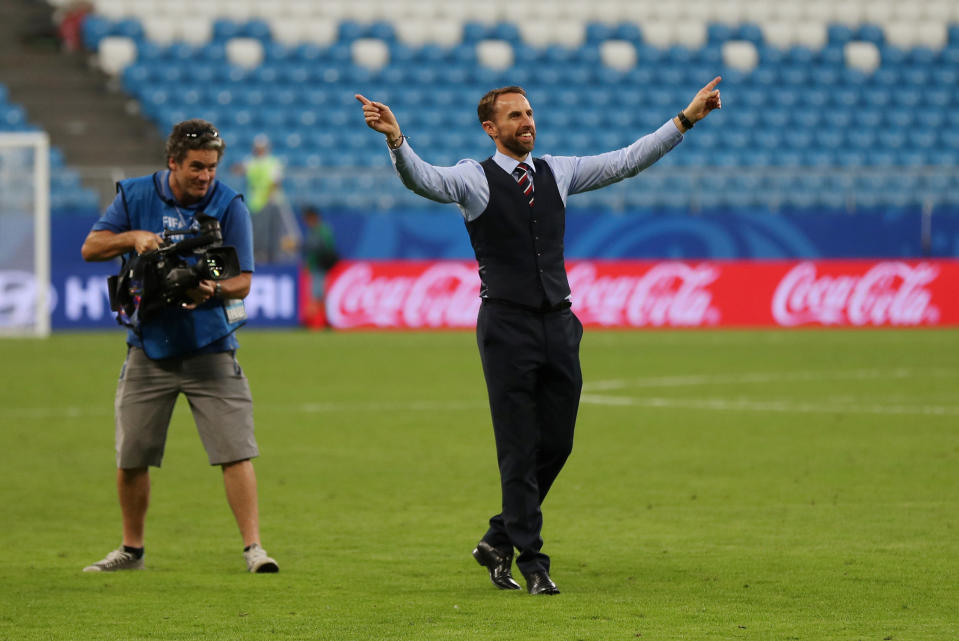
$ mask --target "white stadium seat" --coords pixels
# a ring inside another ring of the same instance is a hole
[[[803,17],[808,21],[820,23],[824,25],[831,21],[834,14],[833,8],[836,3],[832,0],[810,0],[807,2],[803,3]]]
[[[279,15],[281,16],[275,16],[269,20],[273,40],[284,45],[291,46],[305,41],[307,32],[310,25],[310,18],[305,16]]]
[[[637,60],[637,52],[635,46],[631,42],[620,40],[606,40],[600,46],[600,53],[601,59],[604,65],[611,68],[625,71],[635,67]]]
[[[827,25],[822,22],[805,21],[801,22],[796,25],[796,43],[814,50],[820,50],[827,44],[828,40]]]
[[[802,3],[785,1],[781,2],[768,3],[772,8],[772,15],[777,19],[788,22],[797,22],[803,17],[804,11]]]
[[[338,22],[332,18],[326,17],[315,16],[303,24],[303,41],[311,43],[320,46],[328,46],[336,41],[338,33]]]
[[[439,18],[430,21],[431,30],[429,41],[442,46],[449,47],[462,43],[463,27],[463,22],[450,18]]]
[[[634,20],[643,20],[664,21],[676,24],[680,22],[682,15],[682,10],[678,3],[674,2],[664,2],[655,4],[638,4],[631,12],[635,11],[635,15]]]
[[[594,0],[588,3],[590,10],[590,19],[596,21],[609,23],[613,23],[632,20],[631,14],[636,12],[631,12],[627,4],[619,0]]]
[[[710,22],[715,20],[717,3],[712,0],[690,0],[681,5],[683,12],[680,19],[687,20],[692,20],[706,22]]]
[[[774,4],[763,0],[748,0],[741,3],[740,10],[744,20],[754,23],[761,24],[776,21],[777,17]]]
[[[98,0],[96,3],[96,12],[102,16],[113,20],[117,20],[125,17],[129,15],[129,5],[123,0]]]
[[[926,20],[945,23],[959,19],[959,7],[954,0],[928,0],[924,4],[924,9],[923,16]]]
[[[644,42],[659,48],[665,48],[674,43],[674,23],[663,21],[649,21],[641,24],[641,30]]]
[[[880,0],[871,3],[865,7],[864,16],[865,21],[874,24],[882,26],[888,25],[894,23],[894,13],[895,5]]]
[[[197,45],[208,43],[211,39],[212,33],[213,18],[209,16],[201,16],[197,15],[188,20],[182,20],[179,25],[179,30],[178,37],[183,41],[190,44]]]
[[[100,41],[98,51],[98,62],[101,69],[109,75],[117,75],[127,66],[136,60],[137,54],[137,48],[135,42],[128,37],[116,36],[107,36]]]
[[[390,57],[389,49],[386,43],[380,39],[372,38],[359,38],[352,43],[351,47],[351,51],[353,62],[359,66],[365,67],[371,69],[379,69],[385,66],[389,63]]]
[[[424,21],[414,20],[402,20],[394,24],[394,29],[397,37],[400,42],[409,46],[418,47],[424,45],[432,40],[433,34],[430,23]]]
[[[892,45],[902,48],[910,48],[920,44],[919,40],[918,25],[913,22],[907,21],[897,22],[885,25],[883,29],[886,42]]]
[[[226,45],[226,53],[228,61],[237,66],[247,68],[255,68],[261,64],[264,56],[262,43],[256,38],[234,38],[229,40]]]
[[[787,48],[793,45],[796,40],[796,24],[777,20],[771,22],[761,23],[760,25],[765,43],[778,48],[783,49]]]
[[[295,17],[302,20],[308,19],[321,10],[322,5],[306,0],[285,0],[282,2],[273,2],[274,10],[271,18],[286,18]]]
[[[716,21],[731,24],[736,24],[745,21],[750,21],[750,17],[743,3],[733,0],[725,2],[720,2],[716,3]]]
[[[551,32],[552,28],[552,24],[548,21],[537,20],[533,21],[523,21],[518,24],[518,29],[523,42],[528,45],[535,47],[543,47],[550,44],[552,36]]]
[[[850,26],[855,26],[860,24],[865,17],[862,5],[854,3],[835,3],[833,13],[833,21]]]
[[[476,48],[477,58],[481,65],[493,69],[505,69],[509,68],[513,65],[514,57],[513,47],[507,42],[500,40],[484,40],[477,43]]]
[[[929,19],[927,21],[919,23],[917,27],[917,44],[935,49],[941,49],[947,44],[948,38],[947,25],[943,22]]]
[[[143,27],[145,36],[150,40],[161,45],[167,45],[178,39],[178,20],[167,15],[159,14],[146,16],[141,18],[141,23]]]
[[[571,48],[582,46],[585,41],[585,23],[569,20],[542,20],[538,21],[520,23],[518,27],[521,37],[526,44],[536,47],[542,47],[552,45],[560,45]]]
[[[880,55],[877,47],[872,42],[857,41],[853,41],[846,44],[844,48],[845,61],[847,66],[857,69],[866,73],[870,73],[876,69],[880,63]]]
[[[722,54],[724,65],[744,71],[749,71],[756,67],[758,63],[758,53],[753,43],[748,41],[732,41],[728,41],[722,45]]]
[[[688,19],[676,25],[674,32],[674,43],[692,49],[698,49],[706,45],[708,37],[707,26],[705,22],[697,20]]]

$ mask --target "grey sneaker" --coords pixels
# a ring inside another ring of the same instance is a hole
[[[110,572],[122,570],[140,570],[144,569],[144,563],[143,558],[137,558],[132,554],[124,550],[122,546],[110,552],[104,559],[83,568],[83,572]]]
[[[278,563],[272,558],[268,556],[266,551],[258,544],[254,543],[243,553],[249,573],[275,573],[279,571]]]

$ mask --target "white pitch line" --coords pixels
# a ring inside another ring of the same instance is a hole
[[[681,399],[654,397],[625,397],[584,394],[581,399],[581,403],[612,406],[682,409],[695,409],[719,411],[739,411],[793,413],[843,414],[912,415],[935,416],[959,416],[959,406],[927,405],[922,406],[870,404],[836,404],[806,403],[776,400],[765,400],[759,401],[746,398],[734,399]]]
[[[586,382],[581,402],[594,404],[654,407],[677,407],[725,410],[825,413],[844,412],[895,414],[955,415],[959,409],[953,406],[865,405],[831,403],[825,405],[787,402],[716,399],[627,398],[589,394],[595,392],[647,387],[681,387],[701,385],[746,384],[797,381],[843,380],[868,380],[884,378],[903,378],[919,376],[959,377],[959,372],[941,368],[920,369],[897,368],[888,370],[864,369],[841,371],[812,371],[670,376]],[[255,408],[261,410],[309,413],[414,411],[420,412],[488,409],[487,401],[437,401],[416,400],[388,402],[381,401],[327,402],[290,404],[255,403]],[[109,417],[114,413],[108,404],[99,407],[30,408],[0,407],[0,418],[7,420],[47,420],[102,416]]]
[[[602,391],[638,387],[673,387],[703,385],[743,384],[762,384],[766,383],[832,380],[869,380],[885,378],[899,379],[920,376],[947,377],[959,377],[959,371],[933,368],[918,370],[903,368],[885,370],[877,369],[866,369],[839,371],[762,372],[733,374],[695,375],[666,376],[631,379],[615,379],[586,382],[583,391]]]
[[[100,416],[109,417],[113,415],[113,410],[108,402],[102,407],[98,408],[69,406],[61,408],[35,408],[31,407],[21,408],[0,408],[0,417],[7,419],[13,419],[28,420],[35,419],[39,420],[79,418],[93,416]]]
[[[357,411],[373,412],[392,411],[447,411],[474,410],[478,408],[487,408],[488,404],[484,401],[408,401],[404,402],[333,402],[296,404],[288,406],[283,406],[276,404],[257,404],[256,407],[265,407],[273,411],[285,409],[306,413],[346,412]]]

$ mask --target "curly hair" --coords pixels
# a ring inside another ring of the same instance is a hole
[[[209,150],[217,150],[219,160],[222,156],[227,146],[212,123],[201,119],[190,119],[176,124],[166,142],[165,151],[167,159],[172,158],[178,164],[183,161],[189,151],[198,149]]]

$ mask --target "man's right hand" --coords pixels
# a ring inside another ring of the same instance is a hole
[[[129,232],[134,235],[134,249],[137,254],[141,254],[158,249],[163,240],[161,236],[152,232],[139,230]]]
[[[134,230],[120,233],[116,233],[106,230],[97,230],[89,233],[81,249],[81,254],[85,261],[106,261],[126,253],[132,250],[139,254],[158,249],[163,240],[161,236],[155,233],[143,230]]]
[[[395,148],[401,143],[402,139],[401,129],[394,115],[388,106],[379,102],[374,102],[359,94],[355,94],[356,99],[361,103],[366,124],[372,129],[384,134],[390,147]]]

